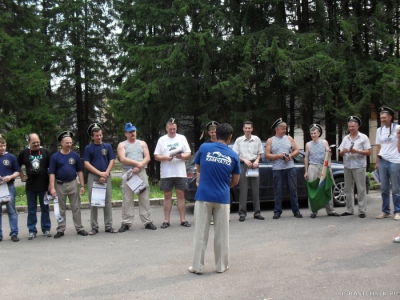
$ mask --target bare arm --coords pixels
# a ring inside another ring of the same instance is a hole
[[[265,157],[268,159],[272,160],[279,159],[283,159],[284,157],[284,153],[274,154],[271,153],[272,138],[269,138],[267,141],[265,149]]]
[[[290,152],[289,157],[288,161],[289,160],[294,157],[298,155],[300,152],[298,147],[294,140],[291,136],[288,136],[289,139],[291,143],[293,148],[291,154]]]
[[[85,194],[84,181],[84,176],[82,171],[79,171],[78,174],[79,181],[81,186],[80,191],[81,195],[84,195]]]
[[[55,174],[49,174],[49,190],[50,194],[54,197],[56,195],[55,186]]]
[[[310,143],[309,141],[306,145],[306,148],[304,162],[305,172],[304,177],[307,181],[308,179],[308,175],[309,159],[309,155]]]
[[[197,188],[199,186],[200,176],[201,166],[197,164],[196,165],[197,173],[196,180],[196,184]]]
[[[230,183],[230,187],[232,187],[236,186],[239,182],[240,178],[240,174],[232,174],[231,180]]]

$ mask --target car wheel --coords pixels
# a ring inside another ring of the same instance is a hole
[[[346,197],[344,190],[344,185],[345,185],[343,177],[338,177],[336,178],[335,179],[335,184],[333,188],[333,198],[334,206],[338,207],[338,206],[342,207],[345,206],[346,202],[345,203]]]

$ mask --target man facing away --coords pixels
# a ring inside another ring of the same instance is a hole
[[[87,132],[93,141],[94,142],[85,147],[83,160],[85,168],[89,171],[88,178],[89,201],[91,204],[93,185],[94,182],[98,182],[106,185],[105,204],[103,209],[105,226],[105,232],[114,233],[119,232],[112,227],[112,184],[111,171],[114,165],[115,159],[114,152],[110,144],[103,142],[103,136],[102,125],[93,122],[88,128]],[[88,235],[94,235],[99,232],[98,215],[98,206],[91,206],[91,230]]]
[[[376,139],[377,149],[377,153],[375,169],[379,171],[379,175],[381,183],[382,211],[376,218],[378,219],[389,218],[391,217],[390,210],[390,186],[392,190],[393,208],[394,215],[393,219],[399,221],[400,219],[400,154],[398,150],[398,144],[399,138],[397,132],[400,128],[400,126],[394,123],[393,120],[395,114],[394,110],[385,106],[379,109],[380,117],[382,126],[377,129]]]
[[[58,140],[61,144],[61,150],[53,154],[51,158],[50,164],[48,172],[50,175],[50,192],[53,197],[57,195],[60,209],[60,214],[63,219],[64,220],[58,223],[57,232],[53,237],[57,239],[63,236],[66,228],[66,217],[65,213],[66,209],[66,197],[68,196],[73,217],[74,225],[78,235],[87,236],[88,234],[82,225],[81,216],[80,199],[79,190],[81,195],[84,195],[85,191],[84,184],[83,165],[79,156],[76,152],[71,151],[73,133],[69,131],[64,131],[58,135]],[[79,189],[76,178],[78,173],[80,185]]]
[[[150,156],[148,147],[146,142],[137,139],[137,128],[131,123],[126,123],[125,130],[126,141],[119,143],[117,151],[119,159],[122,164],[124,174],[132,168],[132,172],[138,176],[144,183],[146,185],[146,189],[138,195],[139,209],[140,218],[146,229],[155,230],[157,229],[150,217],[150,202],[149,197],[150,193],[147,174],[146,171],[147,165],[150,161]],[[134,215],[134,193],[124,180],[122,181],[124,192],[122,207],[122,223],[119,232],[124,232],[132,227]]]
[[[185,220],[185,213],[186,205],[184,195],[184,191],[187,187],[187,177],[185,163],[186,159],[190,158],[191,151],[185,136],[177,133],[177,126],[175,118],[170,118],[166,125],[167,134],[159,138],[154,153],[155,159],[161,162],[161,180],[160,189],[164,191],[164,212],[165,220],[161,226],[162,230],[170,226],[170,215],[172,207],[172,192],[174,185],[176,190],[177,202],[178,209],[180,216],[180,220],[181,226],[188,227],[192,226]]]
[[[298,218],[302,218],[299,208],[297,192],[297,174],[293,159],[300,152],[293,138],[286,135],[287,124],[280,118],[274,122],[271,127],[275,132],[275,136],[267,140],[265,152],[265,158],[272,160],[273,165],[272,169],[273,173],[274,191],[274,214],[273,219],[279,219],[282,213],[282,193],[284,181],[289,190],[291,206],[294,217]]]
[[[44,205],[44,195],[49,189],[49,180],[48,169],[49,167],[51,154],[49,150],[40,147],[40,140],[38,134],[32,133],[28,136],[29,147],[21,151],[18,156],[18,163],[20,167],[20,173],[21,181],[26,182],[25,188],[27,197],[28,211],[27,226],[29,230],[28,240],[33,240],[37,234],[37,230],[36,226],[37,222],[37,201],[39,201],[41,210],[41,230],[46,237],[51,237],[50,228],[51,230],[51,224],[49,210],[49,205]],[[25,165],[25,175],[21,167]]]
[[[204,258],[208,240],[211,216],[214,220],[214,250],[216,271],[219,273],[225,272],[229,267],[229,225],[230,203],[230,188],[238,184],[240,176],[240,161],[238,155],[227,146],[232,138],[233,130],[229,124],[223,123],[218,126],[216,132],[217,138],[217,142],[213,143],[204,143],[200,148],[196,156],[195,161],[198,175],[196,181],[198,187],[195,198],[195,216],[194,247],[193,264],[189,268],[189,272],[200,274],[204,272]]]
[[[259,163],[261,156],[264,152],[261,140],[256,136],[251,134],[253,130],[253,123],[250,121],[245,121],[243,124],[244,135],[236,139],[232,149],[239,155],[241,166],[241,172],[239,184],[240,189],[239,206],[239,221],[244,222],[247,214],[247,204],[248,188],[250,183],[252,193],[252,197],[254,214],[254,218],[260,220],[264,220],[265,218],[261,216],[260,212],[259,191],[259,176],[255,177],[247,177],[246,174],[249,169],[256,169],[259,167]]]
[[[343,138],[341,145],[339,147],[339,155],[343,157],[344,169],[344,173],[346,201],[346,212],[342,213],[341,216],[354,215],[354,183],[357,188],[359,218],[365,218],[366,214],[367,195],[366,190],[366,168],[367,164],[366,157],[371,154],[371,147],[369,139],[365,134],[359,132],[359,127],[361,124],[361,119],[356,116],[351,116],[347,119],[349,134]]]
[[[4,135],[0,134],[0,183],[6,185],[8,189],[10,198],[8,202],[4,204],[6,206],[9,219],[10,233],[11,239],[14,243],[19,241],[18,234],[18,215],[16,211],[15,204],[15,199],[16,193],[14,184],[15,178],[19,176],[19,166],[16,157],[12,154],[6,152],[6,140]],[[0,242],[3,238],[2,225],[2,210],[3,204],[0,198]]]
[[[312,124],[310,127],[310,133],[312,140],[306,144],[305,158],[304,161],[305,171],[304,178],[310,182],[312,182],[319,178],[322,170],[325,159],[326,152],[331,151],[328,144],[326,140],[320,138],[323,132],[322,127],[318,124]],[[333,208],[333,194],[331,200],[326,204],[325,208],[328,216],[334,216],[338,217],[340,216]],[[309,197],[308,203],[310,211],[310,218],[316,218],[318,211],[312,211]]]

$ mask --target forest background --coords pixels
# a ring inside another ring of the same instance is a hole
[[[326,138],[331,145],[343,136],[347,115],[358,115],[364,121],[360,131],[368,133],[370,120],[380,106],[387,105],[400,111],[400,74],[399,45],[400,13],[399,0],[347,0],[343,1],[267,0],[173,0],[52,0],[32,1],[0,0],[0,131],[7,136],[8,151],[15,154],[28,145],[26,139],[29,132],[38,132],[43,146],[53,151],[57,150],[56,134],[65,129],[75,131],[75,149],[83,156],[84,147],[91,141],[85,130],[93,121],[104,125],[105,139],[115,148],[119,142],[125,139],[123,130],[125,122],[132,122],[138,129],[138,138],[147,141],[151,155],[159,137],[164,134],[165,123],[171,117],[176,117],[179,126],[196,150],[204,140],[199,139],[207,122],[214,120],[231,123],[237,136],[242,135],[242,125],[245,120],[253,121],[256,135],[265,140],[272,135],[270,127],[273,121],[280,117],[288,122],[290,134],[299,126],[306,133],[312,123],[325,124]],[[159,164],[152,159],[148,174],[155,179],[159,177]]]

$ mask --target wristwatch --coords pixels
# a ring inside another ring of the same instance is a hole
[[[360,155],[362,150],[360,149],[359,149],[358,152]]]

